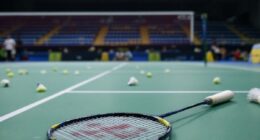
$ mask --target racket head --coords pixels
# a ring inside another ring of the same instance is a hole
[[[131,140],[143,139],[156,140],[165,140],[170,138],[171,131],[172,129],[170,123],[162,118],[155,116],[146,115],[137,113],[110,113],[106,114],[102,114],[84,117],[76,119],[69,120],[55,125],[47,131],[47,136],[49,140],[56,140],[79,139],[86,139],[86,140],[90,139],[113,140],[120,140],[124,139]]]

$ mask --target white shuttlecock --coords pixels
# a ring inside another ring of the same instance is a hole
[[[69,73],[70,72],[66,69],[65,69],[61,72],[65,75],[68,75]]]
[[[81,72],[77,70],[73,73],[76,75],[79,75],[80,73]]]
[[[48,72],[45,70],[41,70],[40,73],[42,74],[46,74]]]
[[[27,75],[28,74],[28,70],[24,69],[19,69],[18,72],[19,75]]]
[[[18,72],[19,75],[24,75],[24,70],[23,69],[19,69]]]
[[[3,79],[3,81],[2,79],[0,83],[2,87],[9,87],[10,85],[10,81],[7,79]]]
[[[130,86],[134,86],[138,84],[138,80],[134,77],[133,76],[129,78],[128,85]]]
[[[211,81],[216,85],[217,85],[221,83],[221,78],[220,77],[216,77]]]
[[[39,83],[38,82],[36,90],[39,94],[40,93],[46,92],[47,89],[43,84]]]
[[[145,71],[144,70],[140,70],[140,74],[145,74]]]
[[[169,69],[165,69],[164,72],[166,73],[168,73],[172,70]]]
[[[260,89],[258,88],[254,88],[250,90],[247,96],[247,97],[250,102],[254,102],[260,104]]]

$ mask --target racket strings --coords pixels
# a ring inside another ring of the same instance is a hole
[[[53,133],[53,136],[58,139],[56,140],[62,139],[67,140],[67,139],[90,140],[94,139],[107,140],[116,140],[125,139],[125,140],[132,139],[130,140],[137,139],[159,139],[157,138],[163,135],[167,132],[167,128],[161,124],[155,121],[144,118],[135,117],[131,116],[127,117],[123,116],[117,117],[119,116],[109,116],[111,117],[106,117],[93,119],[85,121],[83,121],[71,124],[67,126],[65,126],[57,130]]]
[[[125,137],[124,136],[127,136],[127,132],[122,131],[121,134],[117,134],[120,137],[120,135],[123,135],[121,136],[122,139],[128,139]],[[118,122],[112,122],[117,124]],[[111,139],[114,139],[114,137],[111,138]],[[80,136],[84,136],[84,134]],[[105,139],[107,139],[107,137]],[[83,126],[83,125],[82,125]],[[105,127],[106,127],[106,126]],[[71,130],[71,129],[70,129]],[[73,130],[73,129],[72,129]],[[107,131],[106,131],[107,132]],[[148,136],[148,135],[147,135]],[[123,137],[122,136],[123,136]],[[96,138],[95,138],[96,139]],[[132,139],[132,138],[131,138]]]

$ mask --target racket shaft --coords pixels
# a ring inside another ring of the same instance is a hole
[[[170,112],[163,114],[159,115],[159,117],[163,118],[176,114],[184,111],[198,106],[208,104],[208,102],[206,101],[205,101],[198,103],[184,108],[171,112]]]

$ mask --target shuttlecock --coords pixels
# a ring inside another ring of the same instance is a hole
[[[172,70],[169,69],[165,69],[164,72],[166,73],[168,73]]]
[[[220,77],[215,77],[212,82],[217,85],[221,83],[221,81]]]
[[[9,72],[8,71],[7,76],[10,78],[14,77],[14,73],[13,72]]]
[[[10,81],[7,79],[3,79],[3,81],[2,79],[0,83],[2,87],[9,87],[10,85]]]
[[[47,89],[43,84],[39,83],[37,85],[36,91],[40,93],[42,93],[46,91]]]
[[[250,102],[254,102],[260,104],[260,89],[258,88],[254,88],[250,90],[247,96],[247,97]]]
[[[45,70],[41,70],[40,73],[42,74],[46,74],[48,72]]]
[[[77,70],[73,73],[76,75],[79,75],[80,73],[81,72]]]
[[[28,73],[29,72],[25,69],[19,69],[18,72],[19,75],[27,75]]]
[[[138,84],[138,80],[134,77],[133,76],[129,78],[128,85],[130,86],[134,86]]]
[[[145,71],[144,70],[140,70],[140,74],[145,74]]]
[[[66,69],[64,69],[62,73],[65,75],[66,75],[70,72]]]
[[[23,69],[23,72],[22,70],[23,75],[28,75],[29,73],[27,69]]]
[[[23,70],[21,69],[19,69],[18,72],[19,75],[23,75]]]
[[[149,79],[150,78],[152,77],[152,73],[151,72],[147,72],[146,75]]]

